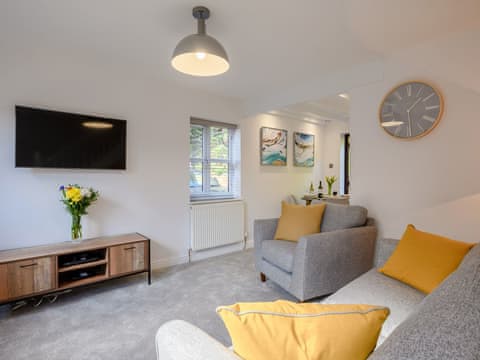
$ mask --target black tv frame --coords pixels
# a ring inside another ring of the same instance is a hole
[[[89,170],[126,170],[127,156],[127,122],[126,120],[103,117],[95,115],[91,115],[47,109],[21,105],[15,105],[15,168],[53,169]],[[121,144],[122,153],[122,157],[120,161],[120,166],[114,167],[103,167],[91,166],[87,167],[81,166],[50,166],[47,164],[40,166],[36,166],[33,164],[19,164],[19,160],[17,154],[19,152],[18,145],[19,147],[19,142],[17,130],[17,116],[19,110],[29,110],[47,113],[56,114],[54,115],[64,117],[68,122],[70,118],[78,122],[105,122],[114,124],[121,124],[121,128],[123,132],[122,137],[123,140]]]

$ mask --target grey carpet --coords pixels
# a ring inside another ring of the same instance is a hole
[[[267,301],[279,299],[295,300],[290,295],[269,281],[261,283],[255,270],[252,249],[185,265],[179,265],[163,271],[154,272],[151,286],[147,285],[144,276],[134,276],[76,290],[59,298],[56,303],[42,305],[37,308],[28,307],[12,312],[9,306],[0,306],[0,359],[56,359],[91,359],[156,359],[154,341],[155,332],[161,324],[172,319],[184,319],[198,326],[223,343],[229,344],[230,340],[222,322],[215,312],[216,306],[248,301]]]

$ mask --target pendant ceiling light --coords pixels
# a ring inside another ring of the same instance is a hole
[[[171,61],[172,66],[178,71],[187,74],[195,76],[212,76],[219,75],[225,72],[229,69],[229,64],[228,57],[224,48],[216,39],[206,34],[206,27],[205,20],[209,18],[210,12],[208,8],[201,6],[193,7],[193,16],[198,22],[198,29],[197,34],[193,34],[186,37],[181,40],[176,47],[173,53]]]

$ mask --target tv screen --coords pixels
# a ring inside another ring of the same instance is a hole
[[[16,106],[16,150],[15,155],[16,167],[90,169],[126,169],[126,121],[99,117],[32,108],[23,106]]]

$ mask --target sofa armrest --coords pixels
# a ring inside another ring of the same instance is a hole
[[[373,261],[377,231],[375,226],[365,226],[361,227],[345,229],[309,235],[300,238],[296,250],[292,279],[292,287],[297,287],[294,291],[299,294],[304,294],[300,300],[304,300],[334,292],[373,267]]]
[[[157,355],[157,360],[239,360],[240,358],[216,340],[195,326],[187,322],[180,320],[173,320],[162,325],[158,330],[155,338]]]
[[[254,219],[254,244],[255,262],[256,268],[259,272],[261,268],[260,266],[262,258],[261,251],[262,244],[263,240],[270,240],[274,239],[274,238],[278,223],[279,218],[273,218],[269,219]]]
[[[379,267],[383,266],[388,259],[396,248],[398,244],[399,240],[393,239],[384,238],[378,240],[376,246],[374,262],[374,267]]]

